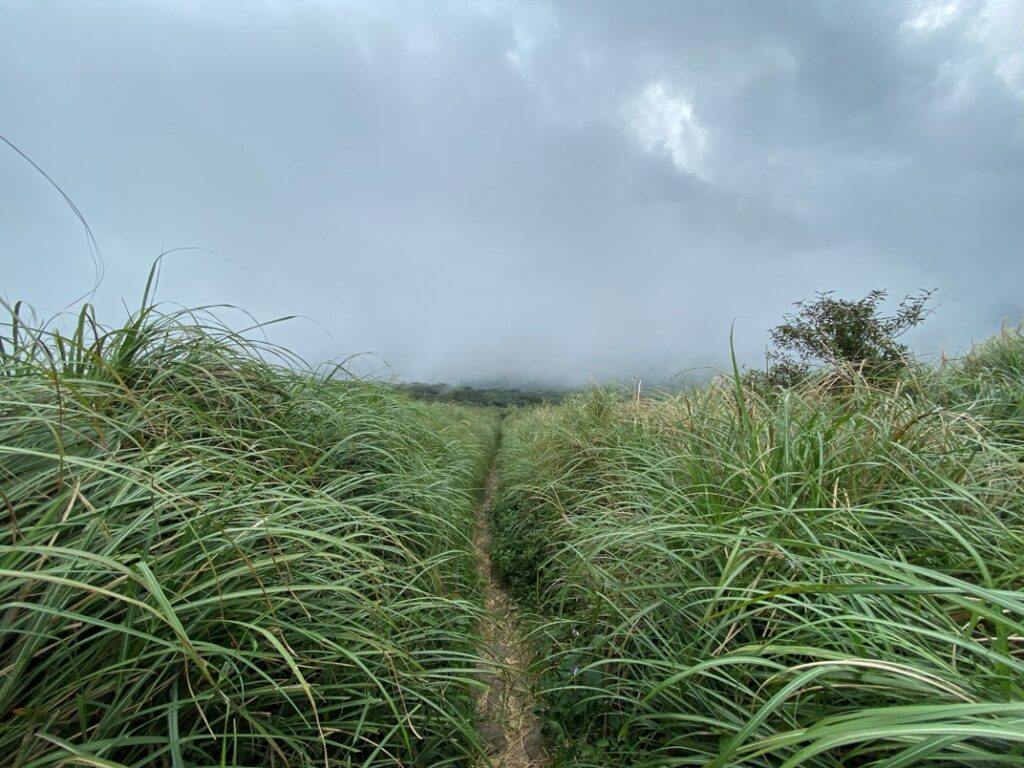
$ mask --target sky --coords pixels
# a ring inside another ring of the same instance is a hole
[[[767,333],[796,302],[823,290],[854,298],[880,287],[895,297],[936,287],[935,313],[909,339],[920,354],[955,353],[1024,317],[1024,3],[1019,0],[611,2],[261,0],[78,2],[0,0],[0,133],[48,173],[86,217],[98,245],[105,276],[92,298],[106,323],[117,324],[140,300],[148,269],[165,250],[158,297],[169,307],[226,304],[264,320],[299,315],[267,333],[313,363],[367,352],[352,365],[362,373],[426,381],[580,383],[630,377],[657,379],[728,362],[731,326],[740,360],[756,366],[762,359]],[[62,311],[94,286],[95,270],[82,227],[56,190],[15,151],[0,144],[0,296],[27,301],[43,316]],[[222,309],[227,322],[243,324],[242,311]]]

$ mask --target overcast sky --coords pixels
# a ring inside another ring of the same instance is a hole
[[[137,304],[149,266],[162,250],[195,245],[216,252],[180,251],[166,260],[159,298],[186,305],[230,302],[265,320],[294,313],[309,316],[276,328],[272,336],[313,361],[374,350],[404,379],[468,381],[504,376],[568,380],[660,375],[727,360],[730,323],[736,319],[737,347],[754,364],[767,336],[792,302],[829,288],[853,297],[881,287],[898,297],[921,288],[938,288],[939,310],[912,340],[920,351],[957,350],[1024,316],[1024,7],[1022,0],[894,2],[407,2],[205,2],[0,0],[0,132],[44,168],[78,205],[96,236],[107,273],[95,299],[108,323],[122,319],[121,299]],[[53,188],[12,151],[0,145],[0,290],[8,300],[25,299],[45,313],[60,310],[93,285],[93,267],[81,227]]]

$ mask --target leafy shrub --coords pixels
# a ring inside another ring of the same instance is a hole
[[[831,292],[820,293],[815,300],[796,302],[797,313],[784,316],[784,322],[769,332],[774,349],[768,353],[769,364],[766,373],[751,379],[752,383],[769,386],[790,387],[806,379],[815,365],[854,371],[875,382],[892,379],[907,367],[910,350],[897,339],[911,329],[921,324],[930,312],[926,305],[934,291],[923,291],[914,296],[904,297],[894,315],[884,316],[878,308],[887,295],[883,290],[874,290],[860,300],[836,299]]]

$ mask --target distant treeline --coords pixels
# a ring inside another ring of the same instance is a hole
[[[560,402],[572,392],[564,390],[526,390],[503,388],[476,388],[468,386],[454,386],[442,383],[432,384],[415,382],[395,385],[400,389],[416,399],[498,407],[519,407]]]

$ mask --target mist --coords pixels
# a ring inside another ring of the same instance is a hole
[[[158,297],[173,306],[228,305],[219,311],[232,323],[300,316],[267,329],[268,336],[313,363],[358,354],[358,371],[405,380],[566,384],[634,377],[656,380],[727,363],[731,327],[741,362],[759,364],[769,329],[799,300],[827,290],[854,297],[882,287],[896,300],[921,288],[938,288],[936,313],[907,340],[922,355],[959,351],[1024,317],[1024,4],[1011,0],[920,2],[633,3],[591,2],[114,2],[98,3],[0,1],[0,132],[49,174],[81,211],[96,238],[105,276],[92,298],[102,321],[116,323],[138,303],[152,263],[164,252]],[[43,315],[61,311],[92,287],[97,273],[81,225],[52,185],[16,153],[0,144],[0,291],[7,302],[26,300]]]

